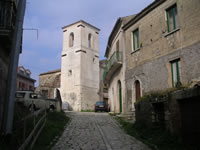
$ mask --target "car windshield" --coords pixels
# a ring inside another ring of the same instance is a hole
[[[102,105],[106,104],[102,101],[103,102],[96,102],[96,105]]]
[[[19,92],[21,93],[16,93],[15,96],[17,98],[24,98],[25,94],[26,93]]]
[[[29,97],[33,99],[37,99],[38,97],[39,96],[35,93],[30,93]]]

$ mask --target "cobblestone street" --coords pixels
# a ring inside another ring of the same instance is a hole
[[[81,112],[67,112],[67,115],[71,117],[71,121],[70,122],[67,126],[63,134],[55,145],[52,149],[53,150],[149,150],[149,148],[145,145],[139,141],[123,132],[118,125],[118,123],[110,116],[106,113]]]

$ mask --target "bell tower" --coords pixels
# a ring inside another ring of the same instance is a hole
[[[78,111],[85,110],[93,110],[95,102],[99,100],[98,89],[99,91],[99,33],[99,29],[82,20],[74,23],[63,27],[63,46],[61,62],[61,95],[63,103],[63,109]]]

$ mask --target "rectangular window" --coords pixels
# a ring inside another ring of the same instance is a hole
[[[176,29],[177,29],[178,25],[177,9],[177,8],[176,4],[166,10],[167,20],[168,33],[169,32],[170,32]]]
[[[136,29],[136,30],[132,32],[133,38],[133,51],[137,51],[135,50],[139,49],[139,29]]]
[[[171,62],[171,66],[172,80],[172,85],[173,87],[177,87],[181,85],[181,75],[180,77],[181,72],[181,68],[180,59],[176,59],[178,60],[175,60]]]

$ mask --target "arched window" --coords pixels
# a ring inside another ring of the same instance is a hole
[[[141,96],[141,91],[140,84],[139,80],[136,80],[135,83],[135,90],[136,98],[136,102]]]
[[[72,33],[74,32],[70,33],[69,40],[69,47],[73,47],[74,45],[74,33]]]
[[[88,37],[88,47],[91,48],[92,48],[92,36],[89,32]]]

